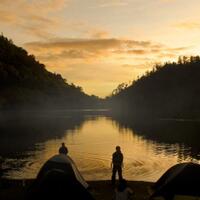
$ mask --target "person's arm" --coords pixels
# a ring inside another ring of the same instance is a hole
[[[112,155],[111,168],[113,167],[113,155]]]
[[[123,153],[122,156],[122,166],[121,164],[122,168],[124,168],[124,164],[123,157]]]
[[[133,194],[133,190],[129,187],[127,189],[129,194]]]
[[[129,199],[132,199],[132,197],[134,194],[132,189],[128,187],[127,190]]]

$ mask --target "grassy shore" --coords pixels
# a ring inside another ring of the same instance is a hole
[[[31,184],[32,180],[25,180],[25,182],[21,180],[7,180],[3,179],[2,184],[0,191],[0,199],[3,200],[9,200],[24,199],[24,195],[27,188],[30,184]],[[110,181],[106,180],[107,181],[88,181],[88,182],[90,186],[90,191],[96,200],[112,200],[115,188],[115,187],[112,186]],[[128,181],[128,186],[134,191],[133,198],[133,199],[138,200],[143,200],[148,199],[149,195],[148,193],[148,189],[153,183],[148,182],[136,181]]]

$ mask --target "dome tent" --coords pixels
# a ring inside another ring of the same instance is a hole
[[[58,198],[67,197],[64,199],[76,199],[93,200],[93,198],[87,189],[88,185],[81,175],[72,159],[68,156],[63,154],[59,154],[54,156],[47,161],[42,167],[39,172],[35,181],[30,190],[28,194],[28,196],[34,199],[41,198],[60,199]]]
[[[63,154],[59,154],[50,158],[42,167],[38,174],[37,179],[39,179],[44,176],[44,174],[51,170],[56,169],[57,169],[61,170],[67,174],[69,175],[67,176],[73,177],[83,185],[83,187],[87,189],[88,187],[88,185],[80,173],[74,162],[69,156]]]
[[[162,196],[166,199],[174,199],[175,196],[186,196],[185,199],[188,196],[197,198],[200,197],[200,165],[195,163],[189,162],[187,163],[183,163],[177,164],[173,166],[164,173],[160,178],[154,185],[152,189],[154,190],[153,195],[152,193],[151,200],[155,197]]]

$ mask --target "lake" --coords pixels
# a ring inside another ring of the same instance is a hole
[[[124,156],[124,165],[123,174],[126,179],[131,180],[156,181],[167,169],[177,163],[191,161],[198,162],[199,156],[199,143],[198,136],[200,128],[200,122],[180,119],[161,119],[154,121],[145,120],[136,121],[122,117],[113,117],[102,111],[85,110],[81,112],[79,111],[55,111],[39,113],[37,112],[26,112],[22,114],[17,114],[11,113],[1,116],[0,131],[0,155],[4,160],[3,167],[9,169],[3,176],[16,179],[23,178],[35,178],[39,170],[45,161],[57,153],[62,142],[65,142],[70,155],[77,165],[82,174],[86,180],[101,180],[110,179],[111,175],[111,169],[110,167],[112,154],[115,150],[115,145],[120,145]]]

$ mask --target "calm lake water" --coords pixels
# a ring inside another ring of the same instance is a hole
[[[0,127],[0,154],[4,160],[3,167],[9,170],[3,175],[10,178],[34,178],[45,161],[57,153],[61,143],[65,142],[69,150],[69,154],[73,159],[82,173],[86,180],[99,180],[110,179],[111,173],[110,162],[111,164],[111,157],[116,145],[120,145],[124,156],[124,167],[123,174],[126,179],[133,180],[156,181],[168,168],[177,163],[191,161],[198,162],[199,152],[198,136],[200,128],[199,122],[168,119],[166,120],[162,119],[157,122],[147,122],[146,120],[135,123],[133,120],[124,118],[114,118],[107,116],[102,112],[91,112],[93,111],[81,112],[64,112],[28,113],[21,115],[2,116]]]

